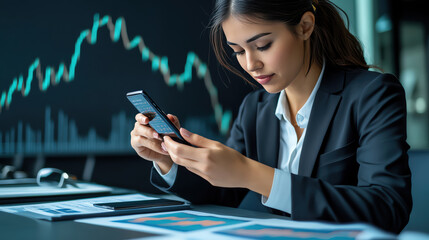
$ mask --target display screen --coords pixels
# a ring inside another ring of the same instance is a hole
[[[127,97],[134,106],[135,106],[138,111],[150,119],[150,125],[154,130],[160,134],[167,135],[172,135],[177,136],[172,126],[168,125],[166,121],[168,120],[167,116],[161,116],[163,113],[161,109],[154,103],[148,102],[151,100],[146,99],[144,95],[143,96],[143,91],[138,91],[127,94]]]
[[[139,89],[145,89],[164,111],[178,116],[182,126],[203,136],[224,142],[243,97],[253,89],[241,79],[227,72],[217,63],[210,45],[208,24],[214,3],[210,1],[169,1],[165,0],[149,1],[87,1],[49,0],[45,1],[0,1],[0,157],[8,157],[17,154],[32,156],[40,154],[59,155],[97,153],[104,154],[114,153],[127,154],[134,153],[130,145],[130,132],[134,126],[136,110],[125,97],[126,93]]]

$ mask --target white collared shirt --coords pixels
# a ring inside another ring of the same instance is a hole
[[[268,207],[280,210],[284,212],[291,213],[291,209],[292,205],[291,200],[291,173],[298,174],[299,163],[303,144],[306,134],[307,127],[315,97],[320,85],[321,80],[323,76],[325,68],[325,63],[324,63],[318,79],[311,93],[303,107],[297,112],[296,119],[297,125],[304,130],[299,140],[295,130],[290,120],[290,112],[285,90],[280,93],[275,113],[276,117],[280,120],[280,137],[278,166],[275,170],[273,182],[269,197],[269,198],[262,196],[262,204]]]
[[[280,210],[284,212],[291,213],[291,209],[292,205],[291,200],[291,173],[298,174],[299,163],[303,144],[315,96],[319,88],[325,69],[325,61],[316,84],[306,102],[298,112],[296,117],[296,121],[299,127],[304,129],[304,130],[299,140],[293,126],[290,121],[290,112],[285,90],[280,93],[276,109],[274,113],[280,122],[280,137],[278,166],[275,170],[273,182],[269,197],[269,198],[262,196],[262,204],[268,207]],[[169,172],[163,175],[158,165],[154,162],[154,166],[157,171],[170,186],[172,186],[177,176],[177,166],[174,162]]]

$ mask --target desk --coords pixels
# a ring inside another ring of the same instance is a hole
[[[0,238],[9,240],[21,239],[25,240],[32,239],[36,240],[40,239],[47,240],[68,240],[99,239],[103,240],[139,238],[148,236],[152,236],[152,234],[128,230],[98,226],[96,225],[80,223],[72,221],[66,221],[52,222],[28,218],[4,212],[0,212]],[[207,205],[195,205],[192,210],[217,214],[237,216],[241,217],[262,218],[260,219],[270,218],[289,219],[289,218],[277,215],[267,213],[250,211],[246,210],[219,206]]]

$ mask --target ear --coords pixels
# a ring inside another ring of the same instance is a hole
[[[309,39],[314,29],[315,23],[315,17],[313,13],[309,12],[305,12],[302,16],[301,20],[297,27],[297,31],[299,36],[304,40],[305,40]]]

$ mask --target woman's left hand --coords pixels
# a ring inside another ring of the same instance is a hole
[[[253,161],[237,151],[222,144],[216,141],[211,140],[190,132],[182,128],[180,130],[181,134],[185,139],[187,141],[196,147],[181,144],[173,140],[169,137],[164,137],[163,147],[166,148],[172,160],[177,164],[185,167],[190,171],[200,176],[205,179],[214,186],[227,187],[245,187],[248,182],[246,179],[250,172],[250,166]]]

